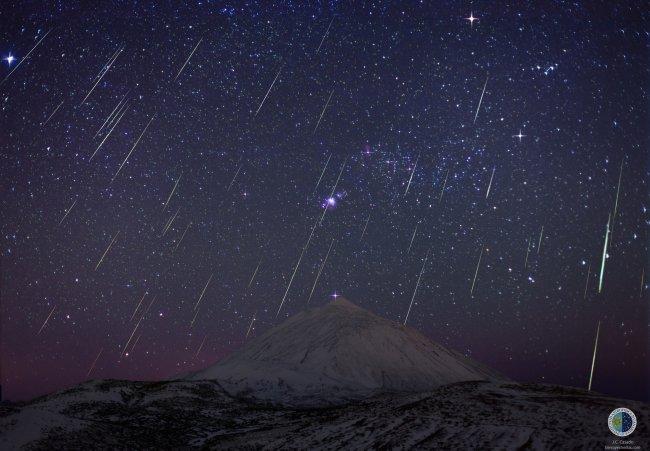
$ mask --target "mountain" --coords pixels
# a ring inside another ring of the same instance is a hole
[[[458,353],[435,343],[413,329],[377,316],[341,298],[324,306],[301,312],[248,343],[238,351],[212,366],[189,376],[188,380],[217,380],[226,391],[234,396],[287,405],[304,406],[335,404],[388,392],[420,392],[432,390],[442,385],[465,381],[506,380],[498,373]]]

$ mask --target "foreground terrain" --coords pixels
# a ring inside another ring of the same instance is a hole
[[[494,449],[602,448],[616,438],[607,429],[607,415],[616,407],[625,406],[632,409],[638,417],[637,429],[630,438],[643,449],[648,446],[650,410],[646,404],[614,399],[576,389],[543,385],[524,385],[505,382],[462,382],[441,387],[433,391],[417,394],[388,394],[338,407],[300,409],[260,404],[232,397],[216,381],[174,381],[154,383],[106,380],[89,382],[67,391],[43,397],[21,406],[4,406],[0,419],[0,449],[110,449],[121,448],[142,449],[162,449],[191,447],[276,449],[281,448],[321,449],[413,448]]]

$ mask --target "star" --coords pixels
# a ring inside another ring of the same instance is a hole
[[[469,17],[465,18],[465,20],[469,21],[471,26],[473,27],[473,25],[474,21],[478,21],[479,19],[473,16],[473,12],[471,12]]]
[[[522,134],[522,133],[521,129],[520,129],[518,134],[514,135],[511,136],[517,138],[518,138],[521,143],[522,138],[526,136],[527,135]]]
[[[4,58],[3,59],[7,62],[8,66],[12,66],[10,65],[17,59],[11,54],[10,54]]]
[[[335,291],[331,296],[335,300],[339,297],[341,296]]]

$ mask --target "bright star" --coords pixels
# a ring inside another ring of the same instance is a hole
[[[521,143],[522,138],[526,136],[527,135],[522,134],[522,132],[520,128],[518,135],[514,135],[512,136],[518,138]]]
[[[473,12],[471,12],[469,17],[468,17],[464,19],[469,21],[471,26],[473,27],[473,25],[474,21],[478,21],[479,19],[473,16]]]
[[[334,298],[335,301],[339,296],[340,298],[340,295],[335,292],[333,292],[335,293],[330,296]]]
[[[7,63],[10,67],[13,62],[14,62],[16,58],[11,54],[10,53],[7,57],[3,58]]]

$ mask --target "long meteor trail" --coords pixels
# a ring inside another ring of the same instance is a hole
[[[475,284],[479,270],[482,256],[484,250],[483,246],[482,246],[480,255],[478,261],[476,269],[471,288],[470,294],[472,297],[475,285]]]
[[[476,120],[478,116],[479,112],[482,102],[485,91],[489,77],[489,74],[488,74],[482,91],[475,115],[474,120],[474,125],[476,121]]]
[[[307,303],[309,303],[311,298],[312,298],[314,291],[319,279],[325,265],[327,261],[335,241],[333,238],[332,240],[327,253],[320,267],[313,285],[308,298]]]
[[[201,43],[203,38],[200,38],[200,39],[186,60],[174,79],[174,81],[176,81],[183,71],[195,52]]]
[[[608,240],[609,240],[610,227],[611,215],[608,216],[608,221],[606,226],[606,230],[603,249],[601,264],[600,272],[598,289],[598,293],[601,293],[603,284],[605,268],[605,265],[607,257]]]
[[[418,157],[417,157],[407,185],[404,195],[406,196],[408,193],[412,180],[416,170],[420,154],[418,154]]]
[[[312,194],[312,196],[314,195],[320,183],[327,168],[332,155],[332,153],[330,153],[321,173],[316,185]]]
[[[594,347],[590,372],[588,387],[588,391],[590,391],[591,390],[593,374],[594,370],[598,343],[600,326],[600,320],[598,323],[597,330]]]
[[[60,226],[64,221],[72,209],[75,205],[77,201],[75,199],[71,206],[67,209],[64,215],[60,221],[58,225]]]
[[[427,251],[421,270],[419,274],[409,307],[407,314],[403,323],[405,325],[407,321],[415,298],[420,282],[422,276],[428,259],[429,253],[429,251]]]
[[[283,63],[277,73],[273,81],[267,91],[256,112],[254,116],[258,116],[257,115],[261,109],[278,78],[284,65],[284,63]]]
[[[108,138],[112,133],[115,128],[119,123],[127,110],[128,104],[128,100],[127,100],[120,111],[118,111],[119,116],[113,124],[108,132],[104,137],[94,152],[88,160],[91,161],[103,145]]]
[[[48,30],[44,35],[33,47],[19,62],[14,68],[13,70],[9,72],[1,82],[0,80],[0,86],[20,67],[22,63],[28,59],[31,54],[40,44],[47,36],[52,30]]]
[[[95,268],[95,272],[97,270],[103,261],[105,257],[108,253],[116,239],[120,232],[119,229],[116,233],[108,246],[98,262]]]
[[[331,91],[327,101],[321,113],[313,132],[313,134],[315,134],[319,126],[327,108],[331,100],[332,96],[334,92],[334,89],[331,90],[333,91]]]
[[[486,199],[487,199],[490,193],[490,191],[492,184],[493,178],[495,173],[496,167],[494,167],[492,173],[487,190],[486,195]]]
[[[156,115],[154,114],[149,121],[138,138],[133,145],[131,149],[117,171],[111,182],[114,181],[120,172],[122,168],[128,160],[131,155],[135,149],[148,128],[151,123],[154,119]]]
[[[164,211],[173,195],[181,178],[182,178],[182,171],[174,185],[172,190],[163,206],[163,211]]]
[[[40,334],[46,325],[53,313],[54,313],[56,306],[54,306],[44,322],[38,332],[37,335],[41,335]]]
[[[101,81],[106,74],[110,69],[123,50],[123,46],[122,48],[118,49],[109,60],[109,61],[102,69],[95,83],[86,95],[80,104],[81,107],[96,88],[96,87]]]

